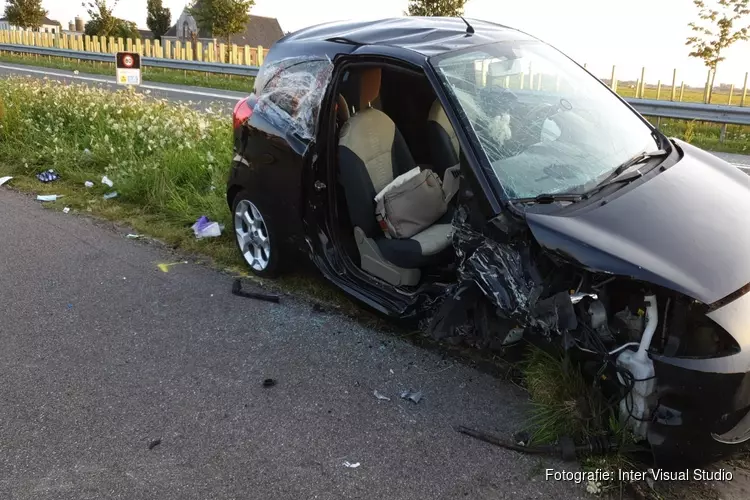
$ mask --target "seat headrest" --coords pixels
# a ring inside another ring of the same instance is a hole
[[[379,94],[381,83],[381,68],[369,68],[361,71],[360,74],[360,96],[359,109],[362,110],[368,108],[371,102],[377,98]]]
[[[336,108],[336,113],[339,120],[343,123],[347,121],[350,117],[350,112],[348,108],[348,105],[343,95],[339,94],[337,99]]]

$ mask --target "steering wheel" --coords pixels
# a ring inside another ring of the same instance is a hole
[[[527,145],[535,144],[541,140],[543,127],[546,120],[559,112],[559,106],[544,102],[537,105],[530,109],[518,122],[524,124],[523,128],[517,131],[517,136],[520,142]]]

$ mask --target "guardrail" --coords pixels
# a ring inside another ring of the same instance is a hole
[[[251,77],[257,76],[259,68],[255,66],[236,65],[230,64],[182,60],[147,57],[141,57],[142,66],[170,69],[232,75]],[[63,49],[0,43],[0,51],[15,52],[36,55],[58,57],[98,62],[115,63],[115,55],[106,53],[85,52]]]
[[[693,120],[727,124],[750,125],[750,107],[743,107],[671,101],[652,100],[631,98],[624,99],[640,113],[645,116],[652,116],[662,118],[668,118],[684,120]]]

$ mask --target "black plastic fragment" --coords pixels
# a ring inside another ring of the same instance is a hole
[[[264,380],[262,385],[263,385],[264,388],[268,388],[272,387],[276,385],[276,380],[271,378],[268,378]]]
[[[278,295],[244,291],[242,289],[242,284],[240,279],[236,279],[233,284],[232,290],[232,294],[242,297],[278,303],[280,299]]]
[[[151,450],[157,446],[161,444],[161,438],[157,438],[149,442],[148,449]]]

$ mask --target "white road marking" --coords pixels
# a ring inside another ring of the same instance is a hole
[[[86,81],[116,85],[116,82],[100,78],[89,77],[69,74],[63,74],[46,71],[22,68],[12,66],[0,65],[0,69],[5,69],[57,77],[75,79]],[[138,87],[151,90],[155,90],[192,95],[222,99],[226,100],[237,101],[242,98],[239,97],[200,91],[164,87],[147,84],[143,84]]]

